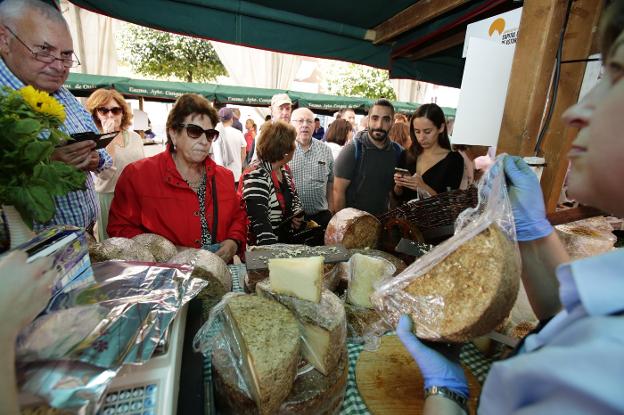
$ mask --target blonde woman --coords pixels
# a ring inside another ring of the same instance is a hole
[[[99,130],[104,133],[119,132],[106,149],[113,159],[112,167],[96,175],[95,186],[100,205],[100,210],[97,222],[97,237],[100,242],[109,236],[106,231],[110,206],[112,201],[116,184],[124,168],[129,164],[144,157],[143,141],[139,135],[129,129],[132,119],[132,113],[130,107],[121,94],[114,90],[98,89],[88,98],[86,106]]]

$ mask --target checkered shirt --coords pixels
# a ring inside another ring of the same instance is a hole
[[[311,215],[324,210],[328,210],[327,191],[327,184],[334,181],[333,168],[334,161],[331,150],[325,143],[312,139],[310,147],[304,151],[298,142],[296,148],[293,158],[289,163],[298,193],[304,208],[306,214]]]
[[[68,224],[85,228],[96,220],[98,213],[99,205],[91,173],[85,173],[85,190],[74,191],[62,196],[55,196],[56,210],[54,218],[49,222],[44,224],[36,223],[34,227],[36,232],[50,225]],[[52,95],[65,107],[66,117],[65,123],[60,129],[69,134],[90,131],[98,131],[91,116],[75,97],[66,89],[66,88],[62,87]],[[26,85],[13,74],[2,59],[0,59],[0,86],[5,86],[18,90]],[[104,149],[98,150],[100,157],[100,161],[97,172],[104,170],[112,166],[112,158]]]

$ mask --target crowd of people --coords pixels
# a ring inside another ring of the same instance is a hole
[[[211,250],[228,262],[245,251],[246,245],[290,242],[292,235],[313,222],[322,228],[337,211],[350,206],[378,215],[388,210],[392,198],[403,201],[456,189],[465,183],[465,158],[450,147],[446,117],[436,104],[423,105],[407,119],[397,115],[391,102],[382,98],[376,100],[358,127],[354,110],[345,108],[325,133],[311,109],[294,107],[288,94],[275,94],[270,105],[271,118],[256,132],[255,123],[247,121],[245,136],[235,108],[218,110],[202,96],[188,93],[178,98],[167,119],[167,150],[145,159],[138,137],[128,130],[132,114],[124,98],[114,91],[98,90],[87,100],[86,108],[62,86],[71,68],[77,64],[69,28],[58,9],[36,0],[6,0],[0,4],[0,85],[16,90],[29,84],[52,95],[66,107],[65,133],[99,131],[117,134],[105,149],[96,150],[94,141],[75,142],[55,149],[52,158],[84,172],[84,189],[56,197],[56,216],[48,223],[34,223],[34,229],[65,223],[92,231],[97,221],[99,238],[157,233],[177,245]],[[479,410],[484,413],[622,413],[624,409],[622,348],[624,344],[624,280],[618,274],[622,266],[622,250],[571,263],[546,216],[538,179],[519,157],[505,157],[505,167],[523,266],[523,281],[535,312],[542,322],[536,332],[526,338],[514,357],[494,365],[483,388]],[[624,196],[617,172],[623,169],[624,147],[618,120],[624,106],[624,4],[615,0],[605,14],[600,30],[606,73],[598,86],[563,116],[568,124],[581,130],[569,155],[573,164],[568,189],[577,199],[618,215],[624,215]],[[3,321],[0,332],[3,375],[0,384],[0,407],[3,413],[17,413],[14,365],[15,336],[44,306],[53,276],[48,259],[27,264],[25,253],[15,252],[0,259],[0,275],[6,279],[0,300]],[[396,332],[419,366],[425,382],[425,413],[463,413],[468,390],[461,366],[421,342],[412,334],[410,318],[402,318]]]

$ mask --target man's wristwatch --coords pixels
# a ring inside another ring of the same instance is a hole
[[[438,395],[444,397],[453,401],[463,409],[468,414],[467,403],[467,398],[445,387],[437,386],[432,386],[425,389],[425,399],[430,396],[434,395]]]

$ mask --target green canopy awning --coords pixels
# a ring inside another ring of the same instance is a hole
[[[216,85],[211,84],[178,82],[148,80],[128,79],[128,80],[114,84],[114,88],[124,95],[139,96],[147,98],[152,98],[168,100],[175,100],[180,96],[186,93],[196,93],[204,96],[210,100],[214,100]]]
[[[70,73],[68,78],[63,85],[70,90],[77,96],[87,96],[97,89],[102,88],[113,88],[113,85],[117,83],[130,80],[128,78],[111,76],[95,75],[76,73]]]
[[[261,88],[234,86],[222,85],[217,85],[214,92],[214,100],[219,103],[224,103],[248,106],[270,106],[272,96],[278,93],[288,93],[288,91],[284,90]],[[293,99],[292,94],[290,99]]]
[[[285,90],[198,83],[175,82],[151,80],[144,80],[120,77],[70,73],[64,85],[74,94],[78,96],[88,96],[97,88],[111,88],[128,97],[142,97],[149,100],[157,100],[174,101],[181,95],[185,93],[197,93],[218,104],[230,104],[246,106],[259,106],[268,107],[274,94],[287,93],[296,107],[306,107],[319,114],[331,114],[344,108],[352,108],[356,113],[365,114],[375,100],[369,98],[337,96]],[[393,102],[396,111],[408,114],[413,113],[421,104],[403,102]],[[456,110],[452,108],[442,108],[447,116],[454,116]]]
[[[467,0],[463,1],[403,0],[384,1],[370,0],[349,1],[319,0],[312,2],[281,0],[152,0],[148,2],[136,0],[69,0],[74,4],[89,10],[140,25],[182,34],[240,45],[294,54],[341,60],[388,69],[392,78],[408,78],[456,87],[460,86],[464,63],[457,41],[448,44],[443,41],[446,37],[461,34],[469,23],[518,7],[517,0]],[[376,37],[384,31],[378,25],[386,24],[391,34],[380,40]],[[419,50],[436,45],[427,56],[417,57]],[[410,25],[410,20],[420,22],[414,27]],[[426,15],[421,21],[419,13]]]

